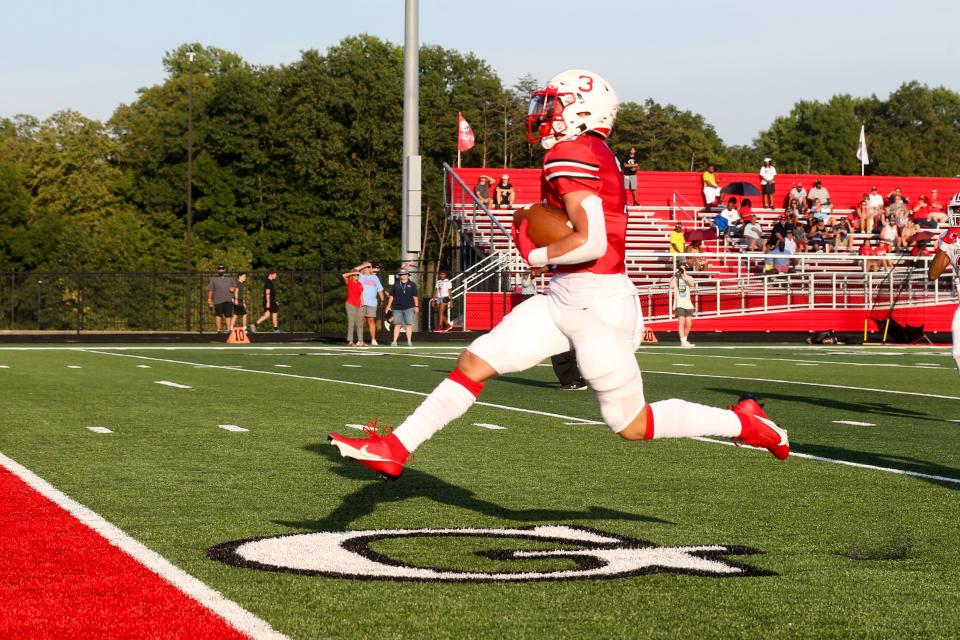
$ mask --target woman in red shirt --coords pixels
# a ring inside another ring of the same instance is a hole
[[[362,339],[363,334],[362,327],[362,297],[363,286],[359,281],[359,270],[355,270],[341,275],[347,289],[347,294],[345,305],[347,324],[347,346],[366,346]],[[354,343],[354,331],[356,335],[357,341]]]

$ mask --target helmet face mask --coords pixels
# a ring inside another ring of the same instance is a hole
[[[540,142],[544,148],[550,149],[558,142],[592,130],[605,137],[611,132],[619,104],[615,93],[605,80],[592,72],[580,70],[568,70],[552,78],[543,89],[536,91],[532,94],[527,117],[527,136],[531,143]]]

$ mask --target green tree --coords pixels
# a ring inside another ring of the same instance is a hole
[[[688,111],[682,111],[673,105],[662,106],[648,98],[642,105],[631,102],[621,103],[616,124],[610,138],[610,144],[619,155],[624,153],[631,147],[636,147],[640,165],[643,170],[687,171],[698,170],[709,162],[723,164],[725,153],[723,143],[712,126],[708,124],[702,116]]]

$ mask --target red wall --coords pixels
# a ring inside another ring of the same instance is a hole
[[[868,193],[872,185],[877,185],[881,194],[885,195],[898,186],[902,188],[904,194],[913,202],[921,193],[929,196],[930,188],[938,188],[940,200],[946,205],[953,194],[960,191],[960,178],[924,177],[817,175],[812,174],[779,174],[775,202],[779,207],[784,205],[783,199],[795,183],[801,182],[807,190],[813,187],[815,178],[822,178],[824,187],[829,191],[834,207],[853,209],[858,205],[864,193]],[[696,207],[702,205],[700,172],[670,172],[642,171],[637,173],[638,181],[638,194],[641,204],[663,206],[672,204],[673,192],[678,192]],[[473,188],[483,173],[498,181],[503,173],[507,173],[517,192],[516,203],[527,203],[539,200],[540,186],[540,169],[494,169],[462,168],[457,171],[466,184]],[[747,181],[759,187],[758,174],[730,173],[718,172],[721,185],[736,181]],[[691,206],[678,195],[678,206]],[[755,207],[759,206],[761,200],[759,196],[753,198]]]

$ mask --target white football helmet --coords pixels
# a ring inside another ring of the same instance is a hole
[[[532,95],[527,118],[527,134],[530,142],[540,142],[545,149],[550,149],[558,142],[591,131],[607,137],[612,129],[619,106],[617,96],[607,81],[595,73],[583,70],[567,70],[553,77],[542,90],[535,91]]]
[[[960,208],[960,191],[959,193],[954,194],[950,201],[948,205],[948,210],[952,211],[956,209]]]

